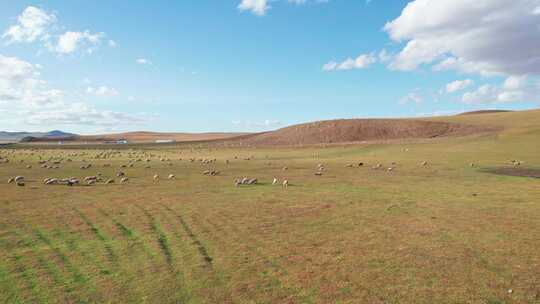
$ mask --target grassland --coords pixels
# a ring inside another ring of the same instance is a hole
[[[13,303],[338,303],[540,303],[540,179],[490,174],[485,169],[506,166],[514,159],[523,161],[523,167],[540,169],[540,110],[437,118],[436,120],[503,127],[498,134],[376,144],[294,148],[224,148],[200,145],[134,146],[121,150],[109,159],[94,159],[104,148],[97,147],[56,149],[25,146],[0,150],[0,155],[11,159],[0,166],[0,302]],[[100,173],[111,178],[121,169],[131,179],[128,184],[81,186],[42,185],[44,177],[83,177]],[[59,169],[44,169],[37,165],[40,156],[71,158],[72,162],[62,162]],[[241,176],[257,177],[259,185],[234,187],[233,180]],[[144,152],[152,162],[134,162],[134,168],[119,168]],[[25,188],[6,183],[8,178],[17,175],[26,176]],[[274,177],[289,180],[292,185],[286,189],[270,184]],[[186,161],[192,158],[217,158],[215,165]],[[153,174],[175,174],[177,179],[152,181]],[[382,163],[386,168],[397,162],[392,172],[371,169],[372,164]],[[319,162],[327,168],[322,176],[313,175]],[[217,169],[222,173],[217,176],[201,175],[206,169]],[[345,164],[360,162],[366,166],[349,168]],[[81,171],[83,160],[94,166]],[[419,166],[424,159],[429,166]]]

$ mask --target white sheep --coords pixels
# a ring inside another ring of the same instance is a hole
[[[272,184],[272,185],[276,185],[278,183],[278,179],[276,178],[274,178]]]
[[[153,177],[153,179],[156,183],[159,179],[159,175],[155,174]]]
[[[15,182],[19,182],[24,180],[24,177],[22,176],[16,176],[14,179]]]
[[[168,179],[175,179],[175,175],[173,174],[169,174]]]
[[[288,180],[284,180],[282,183],[282,187],[287,188],[288,188],[289,184],[289,181]]]
[[[120,181],[120,183],[127,183],[129,180],[129,178],[127,177],[123,177]]]

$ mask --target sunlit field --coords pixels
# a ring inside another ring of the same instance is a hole
[[[497,133],[460,137],[327,146],[230,148],[212,144],[192,144],[121,146],[48,146],[13,145],[1,150],[0,175],[0,303],[91,303],[96,302],[135,303],[540,303],[540,178],[491,174],[489,170],[514,166],[513,160],[520,162],[519,169],[540,169],[540,111],[446,117],[439,120],[504,127]],[[44,185],[44,178],[76,178],[81,182],[72,186],[60,184]],[[235,186],[235,179],[257,178],[258,184]],[[87,185],[84,177],[102,175],[95,184]],[[24,186],[7,180],[23,175]],[[122,184],[118,172],[124,172],[128,180]],[[214,176],[202,173],[207,170],[220,171]],[[289,187],[281,186],[286,179]]]

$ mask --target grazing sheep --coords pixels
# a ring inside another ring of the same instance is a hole
[[[247,184],[250,185],[259,183],[257,182],[259,181],[255,178],[248,180]]]
[[[15,182],[23,181],[24,179],[24,177],[22,176],[16,176],[14,179]]]
[[[31,169],[32,167],[32,165],[27,165],[26,167],[27,169]]]
[[[168,179],[175,179],[175,175],[173,174],[169,174]]]
[[[276,178],[274,178],[272,184],[272,185],[276,185],[278,183],[278,179]]]
[[[125,176],[125,173],[120,171],[120,173],[119,171],[116,175],[117,177],[121,177]]]
[[[14,183],[15,182],[15,178],[12,177],[8,179],[8,184]]]
[[[422,165],[423,167],[428,165],[428,162],[426,161],[422,161],[421,163],[421,167]]]
[[[48,180],[44,183],[47,185],[57,184],[58,182],[59,181],[55,178],[52,178]]]
[[[99,178],[96,176],[88,176],[84,178],[84,181],[87,182],[91,180],[96,180]]]
[[[387,170],[389,172],[391,172],[395,169],[393,167],[389,167]]]
[[[210,173],[210,171],[209,170],[205,170],[204,172],[203,170],[203,175],[209,175]]]
[[[281,169],[284,171],[288,170],[288,167],[286,166]]]
[[[248,180],[248,179],[249,178],[246,177],[242,178],[241,183],[242,184],[246,184]]]
[[[475,167],[475,163],[472,162],[468,165],[471,167]]]
[[[120,181],[120,183],[127,183],[129,180],[129,178],[127,177],[123,177]]]
[[[113,184],[115,182],[114,179],[109,179],[104,183],[109,184]]]
[[[289,181],[288,180],[284,180],[282,184],[282,187],[287,188],[288,188],[289,184]]]
[[[153,176],[153,180],[156,181],[160,180],[159,179],[159,174],[158,176],[157,174]]]
[[[242,184],[241,180],[239,179],[235,179],[235,186],[237,187],[241,186],[239,185]]]
[[[88,185],[94,185],[96,182],[96,180],[89,180],[85,183]]]

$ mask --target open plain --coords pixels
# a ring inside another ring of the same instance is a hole
[[[94,146],[10,145],[0,149],[0,302],[5,303],[327,303],[540,303],[540,180],[529,173],[540,170],[540,110],[516,112],[486,113],[424,119],[428,121],[471,125],[490,132],[440,137],[397,139],[295,146],[261,145],[243,138],[235,145],[234,141],[135,145]],[[235,179],[256,178],[258,183],[235,185]],[[17,176],[23,177],[21,184],[7,181]],[[58,182],[43,184],[46,178],[57,178]],[[84,179],[93,176],[97,182],[88,184]]]

